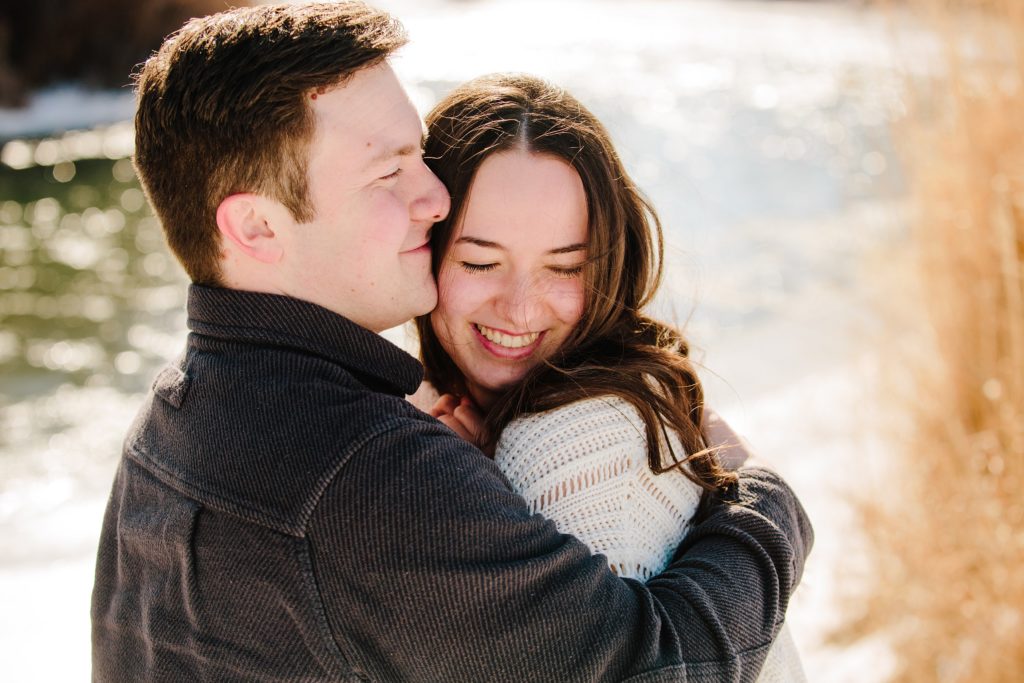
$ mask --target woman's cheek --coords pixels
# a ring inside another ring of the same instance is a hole
[[[573,325],[577,323],[582,316],[584,304],[583,284],[581,278],[575,278],[561,282],[555,299],[559,318],[563,323]]]
[[[468,317],[479,309],[482,301],[486,296],[486,283],[478,276],[467,273],[459,267],[442,266],[438,279],[438,287],[439,295],[437,312],[450,322]]]

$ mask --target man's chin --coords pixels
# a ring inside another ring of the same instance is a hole
[[[422,306],[413,316],[416,317],[430,313],[436,308],[438,300],[437,288],[432,277],[431,277],[428,285],[424,285],[420,293],[422,297],[417,297]]]

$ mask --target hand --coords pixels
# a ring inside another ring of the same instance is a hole
[[[483,419],[474,403],[467,397],[459,398],[451,394],[445,394],[440,397],[428,413],[434,417],[454,431],[463,439],[481,448]]]
[[[750,462],[752,450],[746,440],[740,436],[714,411],[705,407],[703,414],[703,421],[702,425],[709,447],[717,449],[721,463],[727,470],[736,470]]]
[[[406,397],[407,400],[420,410],[426,413],[430,413],[431,407],[436,403],[439,398],[439,393],[430,382],[424,380],[414,393]]]

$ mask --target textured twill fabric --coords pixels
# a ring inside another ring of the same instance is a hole
[[[418,362],[382,338],[320,307],[285,297],[193,286],[189,296],[189,337],[185,354],[161,373],[127,436],[102,529],[92,604],[94,681],[602,681],[753,681],[780,622],[813,538],[805,514],[787,486],[771,473],[750,470],[735,491],[740,505],[710,505],[667,570],[646,584],[614,577],[604,560],[528,508],[491,461],[403,399],[422,378]]]
[[[677,470],[654,475],[649,466],[645,425],[638,409],[620,397],[611,395],[576,401],[548,411],[520,416],[503,430],[496,446],[495,462],[518,493],[523,496],[531,510],[550,518],[562,532],[574,535],[596,553],[604,555],[617,576],[645,580],[664,570],[686,533],[700,502],[701,488]],[[772,646],[756,683],[802,683],[806,681],[799,655],[788,628],[784,625]],[[679,459],[687,454],[675,430],[668,430],[662,443]]]

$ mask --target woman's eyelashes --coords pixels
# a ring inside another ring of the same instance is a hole
[[[579,276],[583,270],[583,264],[579,264],[574,266],[549,266],[548,270],[556,276],[560,278],[573,278]],[[484,273],[492,271],[498,267],[499,263],[476,263],[464,261],[460,261],[459,264],[461,268],[470,273]]]
[[[480,264],[462,261],[460,265],[464,270],[470,273],[479,273],[488,272],[493,270],[499,265],[496,263],[488,263]]]
[[[579,276],[583,271],[583,264],[579,264],[579,265],[567,267],[551,267],[550,270],[559,277],[566,278],[573,278]]]
[[[379,178],[381,180],[391,180],[398,177],[403,169],[397,167],[395,170]]]

